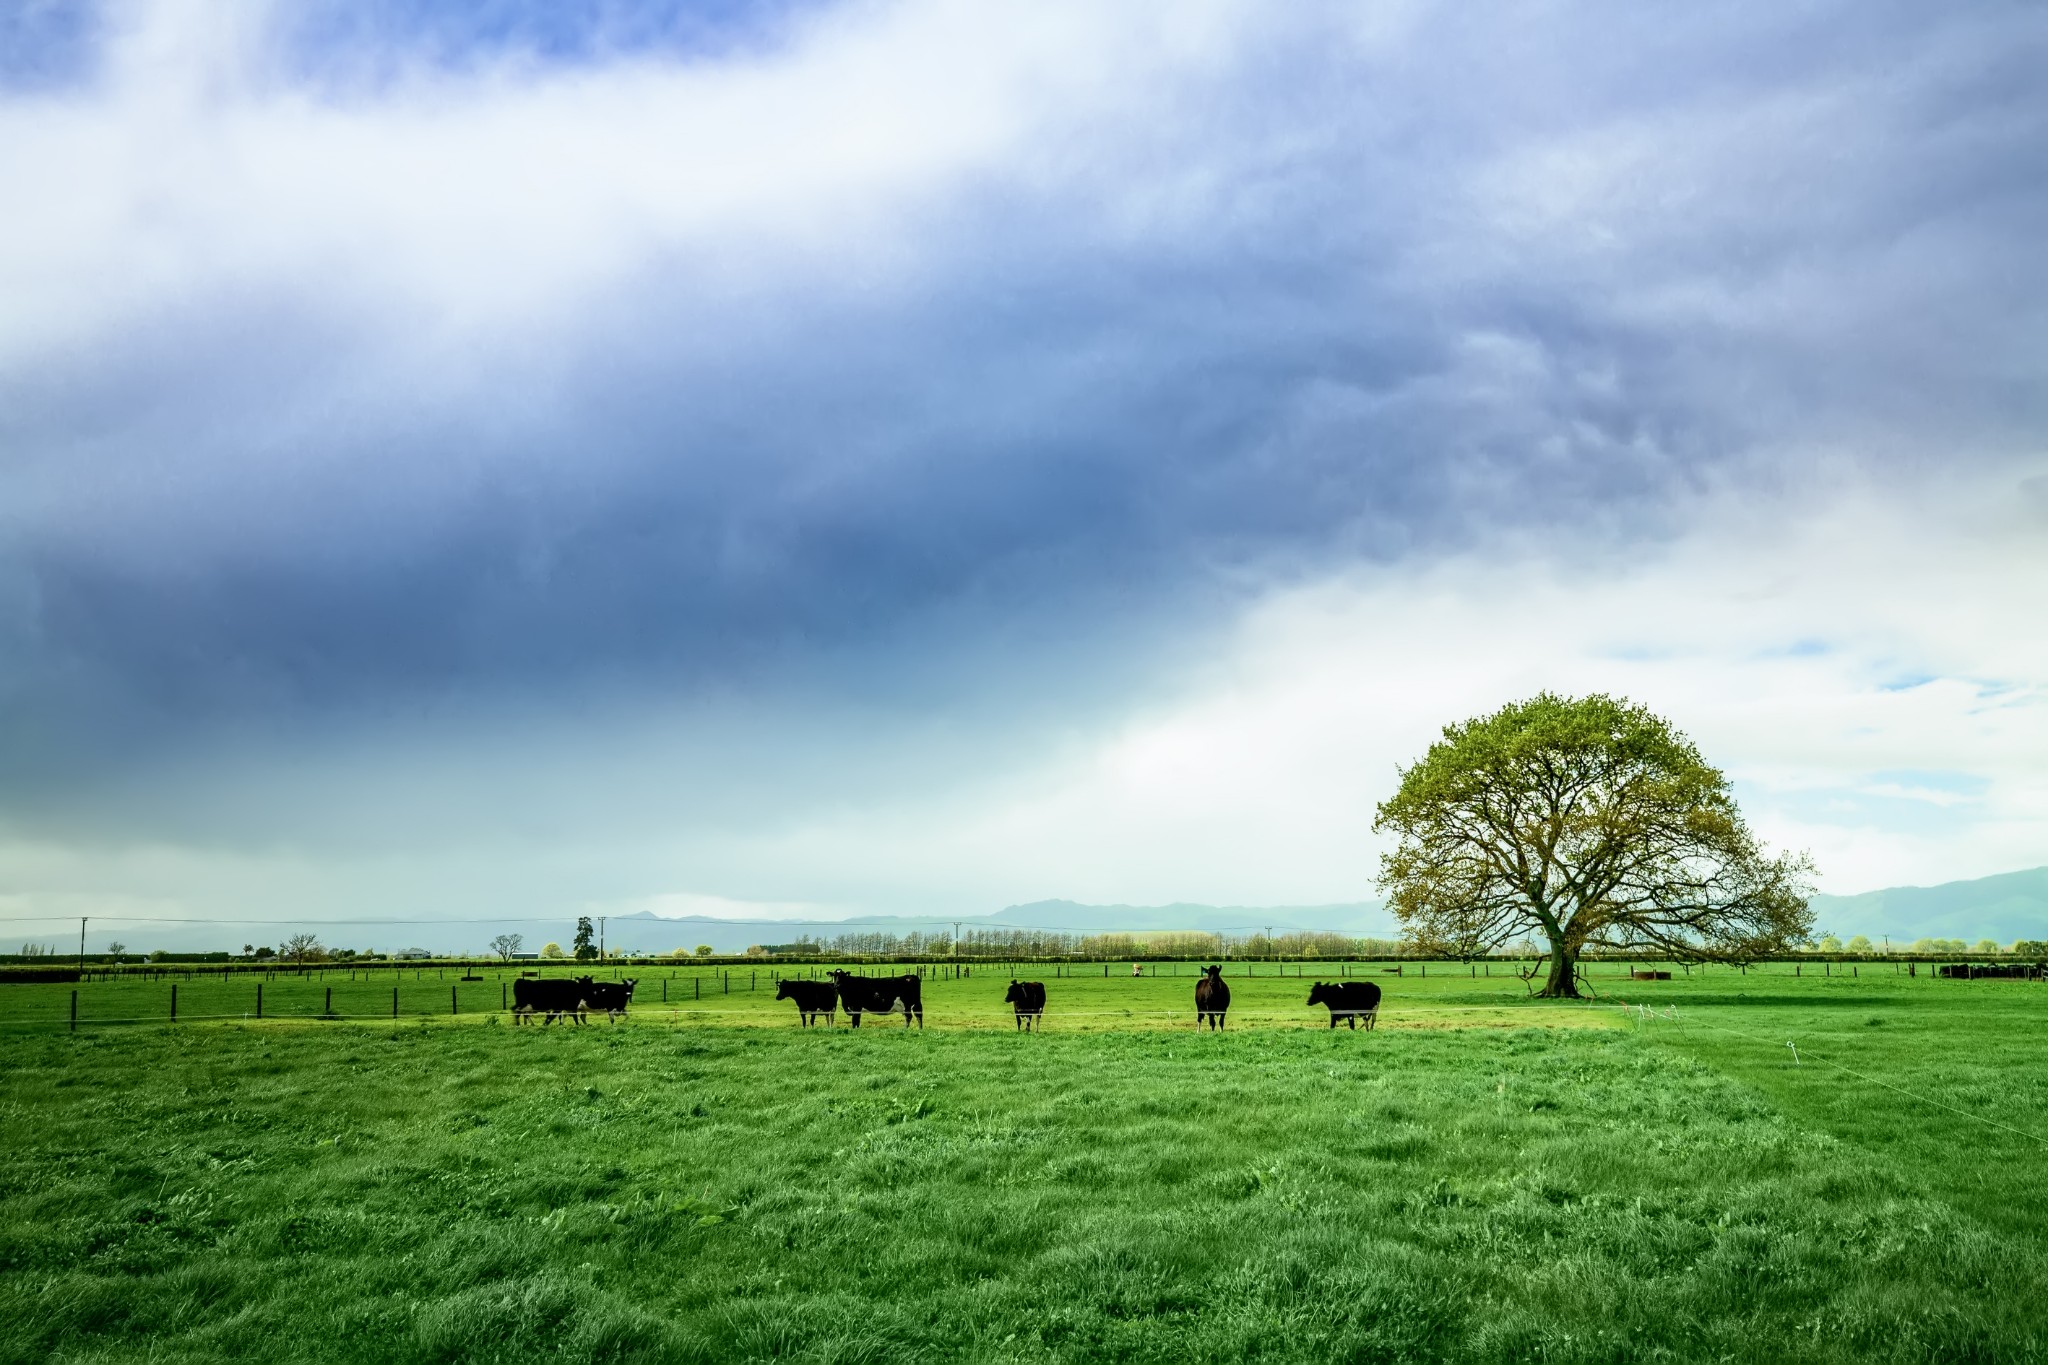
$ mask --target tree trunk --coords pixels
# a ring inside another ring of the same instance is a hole
[[[1581,998],[1575,982],[1575,974],[1578,953],[1576,947],[1554,942],[1551,946],[1551,966],[1545,986],[1536,994],[1540,998]]]

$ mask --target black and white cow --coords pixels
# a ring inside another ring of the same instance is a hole
[[[551,978],[521,978],[513,982],[513,1022],[517,1024],[537,1014],[544,1016],[544,1023],[551,1023],[558,1017],[567,1016],[580,1024],[586,990],[591,984],[590,977],[575,979]]]
[[[785,980],[778,985],[777,1000],[790,999],[796,1002],[802,1025],[806,1027],[811,1025],[816,1017],[822,1015],[829,1026],[832,1022],[840,994],[833,983],[790,980]]]
[[[1341,1019],[1355,1030],[1361,1022],[1368,1031],[1374,1027],[1382,993],[1378,985],[1369,981],[1346,981],[1327,983],[1319,981],[1313,984],[1306,1003],[1310,1006],[1325,1004],[1330,1010],[1330,1026],[1333,1030]]]
[[[1011,981],[1005,1001],[1013,1004],[1017,1030],[1035,1030],[1042,1017],[1046,1001],[1046,989],[1043,982]]]
[[[603,1012],[615,1022],[625,1014],[632,997],[637,977],[614,982],[599,982],[583,978],[583,1008]]]
[[[838,989],[841,1004],[849,1016],[851,1026],[858,1028],[862,1014],[902,1012],[908,1029],[914,1013],[918,1029],[922,1029],[924,1020],[921,998],[921,980],[914,974],[879,978],[857,977],[843,970],[835,970],[829,973]]]

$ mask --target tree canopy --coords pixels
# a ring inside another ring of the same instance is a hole
[[[1682,960],[1751,958],[1805,941],[1813,929],[1808,903],[1814,866],[1805,854],[1769,856],[1744,823],[1723,774],[1705,762],[1689,739],[1643,707],[1601,694],[1575,699],[1544,693],[1484,717],[1450,726],[1417,764],[1401,771],[1398,791],[1378,808],[1374,830],[1396,836],[1397,846],[1383,856],[1379,884],[1411,942],[1423,950],[1475,956],[1532,936],[1548,941],[1551,968],[1542,995],[1576,996],[1576,961],[1586,949],[1650,952]]]

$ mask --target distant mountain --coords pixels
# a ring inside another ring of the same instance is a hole
[[[607,946],[661,953],[702,943],[722,952],[739,951],[750,945],[791,942],[803,937],[827,941],[839,935],[866,932],[902,935],[913,933],[952,933],[956,924],[964,928],[1045,930],[1079,934],[1184,930],[1249,934],[1270,926],[1277,932],[1296,930],[1340,932],[1358,936],[1398,936],[1392,919],[1377,901],[1311,906],[1247,907],[1181,903],[1160,906],[1092,905],[1063,900],[1049,900],[1009,906],[992,914],[951,916],[867,916],[844,921],[778,919],[746,920],[699,917],[662,917],[646,912],[610,917],[606,926]]]
[[[1392,917],[1378,900],[1308,906],[1217,906],[1195,903],[1174,903],[1160,906],[1094,905],[1062,900],[1048,900],[1006,907],[988,918],[993,924],[1086,933],[1186,930],[1246,934],[1272,929],[1277,933],[1292,930],[1339,932],[1357,936],[1395,937],[1399,933]]]
[[[1922,937],[1962,939],[1971,942],[1987,937],[2006,945],[2018,939],[2048,939],[2048,866],[1928,887],[1889,888],[1850,896],[1817,895],[1811,902],[1817,928],[1845,939],[1859,933],[1880,942],[1888,935],[1895,946]]]
[[[1014,905],[981,916],[871,916],[845,921],[664,917],[645,911],[607,917],[606,946],[662,955],[703,944],[725,954],[749,947],[863,932],[894,934],[951,932],[955,924],[977,928],[1039,929],[1084,934],[1181,930],[1250,934],[1270,926],[1277,932],[1303,930],[1388,938],[1399,937],[1393,917],[1376,900],[1305,906],[1222,906],[1194,903],[1142,906],[1046,900]],[[1846,938],[1858,933],[1900,944],[1922,937],[1995,940],[2003,944],[2022,938],[2048,939],[2048,867],[1935,886],[1890,888],[1851,896],[1816,896],[1812,904],[1818,929]],[[395,950],[416,946],[440,953],[483,953],[486,940],[502,931],[520,932],[530,953],[551,939],[568,948],[574,934],[575,913],[554,918],[488,923],[436,922],[338,924],[313,921],[291,927],[188,924],[93,923],[89,947],[96,953],[117,937],[135,954],[157,948],[175,951],[237,950],[250,940],[273,945],[298,927],[315,933],[330,946]],[[56,952],[77,946],[76,930],[37,938]]]

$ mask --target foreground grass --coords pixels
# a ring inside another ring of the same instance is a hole
[[[1803,989],[1745,993],[1668,992],[1662,1006],[1670,1015],[1637,1024],[1643,1036],[1750,1086],[1789,1119],[1841,1141],[1846,1166],[1905,1171],[1919,1184],[1968,1217],[2039,1239],[2048,1232],[2048,986],[2014,982],[1923,982],[1897,984],[1806,983]]]
[[[1681,1037],[1651,1029],[1044,1034],[647,1027],[535,1030],[414,1024],[155,1027],[8,1038],[0,1106],[0,1349],[21,1360],[1066,1360],[2036,1360],[2048,1352],[2037,1311],[2048,1270],[2037,1236],[1949,1200],[1909,1151],[1892,1158],[1788,1113],[1757,1078],[1731,1079]]]

